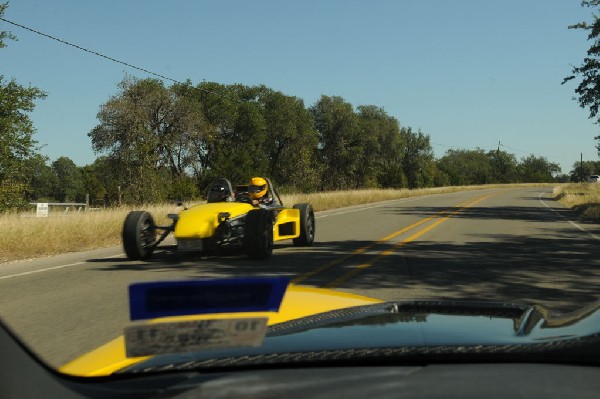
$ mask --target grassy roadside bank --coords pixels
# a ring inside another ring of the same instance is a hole
[[[34,258],[70,252],[82,251],[117,245],[121,242],[121,228],[126,215],[130,210],[141,209],[148,211],[153,215],[157,224],[169,225],[166,214],[179,212],[181,208],[173,204],[163,204],[138,207],[126,207],[89,212],[51,213],[48,218],[35,218],[33,212],[26,214],[0,214],[0,230],[4,232],[0,237],[0,263]],[[315,210],[319,211],[381,201],[471,190],[477,190],[504,187],[553,186],[546,184],[526,184],[522,185],[490,185],[459,187],[447,187],[411,190],[406,189],[396,190],[359,190],[302,194],[294,194],[282,196],[283,203],[288,206],[298,203],[307,202],[312,204]]]
[[[586,220],[600,221],[600,184],[596,183],[574,183],[572,184],[568,184],[556,186],[553,193],[555,198],[564,205],[572,209]]]

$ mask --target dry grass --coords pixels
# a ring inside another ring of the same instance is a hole
[[[0,229],[3,233],[0,237],[0,263],[70,252],[81,251],[110,246],[119,245],[122,225],[127,213],[134,208],[123,207],[119,209],[98,210],[91,212],[73,212],[67,213],[51,212],[49,218],[35,218],[33,213],[25,214],[0,214]],[[304,202],[311,203],[316,211],[331,209],[367,203],[427,195],[501,187],[526,186],[524,185],[485,185],[486,186],[450,187],[412,190],[360,190],[288,195],[282,196],[282,200],[286,206]],[[170,223],[165,216],[169,213],[176,213],[182,209],[172,204],[147,206],[140,208],[150,212],[158,224],[166,225]]]
[[[600,184],[596,183],[576,183],[572,184],[568,184],[555,187],[553,196],[566,206],[573,209],[583,217],[589,220],[600,221]]]
[[[0,215],[0,228],[4,233],[0,235],[0,262],[27,259],[69,252],[81,251],[110,246],[119,244],[122,225],[129,208],[99,210],[91,212],[51,212],[48,218],[36,218],[33,213],[25,214],[6,214]],[[155,216],[157,223],[169,223],[165,220],[167,213],[177,212],[178,208],[172,204],[163,206],[153,206],[145,207]]]

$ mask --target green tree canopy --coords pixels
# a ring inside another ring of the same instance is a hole
[[[363,152],[358,118],[354,111],[353,106],[340,97],[323,96],[310,108],[314,119],[315,127],[319,134],[319,147],[318,151],[320,160],[323,166],[322,185],[321,189],[328,190],[347,189],[359,187],[358,171],[363,160],[362,156]]]
[[[486,155],[489,157],[493,175],[492,182],[495,183],[510,183],[518,181],[518,175],[517,170],[518,162],[515,155],[498,149],[489,151]]]
[[[65,202],[83,201],[85,197],[83,176],[80,169],[72,160],[67,157],[60,157],[54,161],[51,166],[55,176],[54,197],[60,201]]]
[[[6,40],[16,40],[16,38],[11,32],[5,31],[0,31],[0,48],[2,48],[6,47]],[[4,2],[6,3],[0,3],[0,17],[3,17],[4,13],[8,7],[8,2]]]
[[[531,155],[522,159],[518,166],[518,170],[520,181],[526,183],[549,182],[554,182],[554,174],[560,173],[561,169],[558,164],[550,162],[544,157],[538,157]]]
[[[572,169],[569,173],[571,183],[572,182],[585,182],[590,175],[600,175],[600,161],[586,161],[582,162],[578,161],[573,163]]]
[[[119,86],[120,91],[101,107],[97,117],[100,122],[89,134],[94,151],[109,156],[119,171],[117,179],[127,199],[134,202],[150,202],[164,200],[169,190],[169,184],[185,174],[193,161],[196,149],[189,146],[203,133],[202,127],[204,123],[197,100],[185,94],[185,89],[179,86],[165,87],[161,81],[154,79],[135,79],[126,77]]]
[[[467,150],[465,149],[450,149],[438,161],[438,166],[447,176],[451,185],[466,185],[500,183],[509,183],[518,181],[517,168],[517,161],[515,156],[504,151],[496,150],[486,152],[482,149]]]
[[[37,143],[33,137],[35,130],[28,114],[35,108],[35,100],[44,98],[45,94],[40,90],[34,87],[23,87],[13,79],[8,81],[0,74],[0,187],[0,211],[12,209],[24,206],[26,193],[29,189],[28,184],[32,173],[30,159],[35,156],[38,150]],[[0,31],[0,48],[6,47],[6,39],[15,39],[10,32]],[[9,3],[1,3],[0,8],[0,17],[2,17]]]
[[[597,14],[600,10],[600,0],[583,0],[581,5],[592,9],[593,22],[587,22],[585,21],[569,26],[570,29],[580,29],[588,31],[588,41],[591,42],[587,55],[579,66],[573,67],[572,74],[564,79],[563,84],[568,81],[573,79],[580,78],[578,85],[575,90],[579,104],[583,108],[589,109],[589,118],[597,118],[600,107],[600,19]],[[600,154],[600,145],[595,146]],[[595,139],[600,141],[600,136],[596,136]]]
[[[433,186],[436,172],[436,167],[433,154],[433,150],[430,144],[430,137],[419,130],[415,133],[410,127],[406,128],[402,127],[400,133],[403,146],[402,167],[408,183],[408,188],[429,187]]]
[[[28,190],[27,199],[32,201],[41,202],[50,202],[56,199],[54,196],[54,190],[58,183],[57,178],[51,167],[47,165],[48,158],[40,154],[36,154],[28,160],[28,167],[31,172]]]
[[[402,167],[402,144],[399,124],[397,120],[387,114],[383,108],[372,105],[362,105],[357,107],[361,141],[360,146],[362,152],[360,156],[362,160],[357,171],[358,182],[363,187],[403,187],[406,183]]]
[[[451,185],[460,186],[464,185],[483,184],[489,183],[492,179],[492,167],[490,163],[490,159],[483,149],[470,150],[462,149],[449,149],[445,154],[438,162],[439,168],[448,176]]]
[[[268,175],[276,182],[288,187],[293,187],[303,190],[312,190],[319,180],[319,168],[316,162],[316,148],[318,140],[317,133],[313,127],[313,118],[301,99],[270,90],[266,90],[260,100],[264,114],[266,133],[265,149],[268,155]]]

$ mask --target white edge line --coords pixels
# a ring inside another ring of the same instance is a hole
[[[24,272],[10,275],[2,276],[0,276],[0,280],[11,279],[9,278],[17,277],[34,274],[49,271],[56,270],[69,267],[81,265],[88,263],[85,261],[81,261],[73,263],[64,265],[62,265],[56,266],[48,268],[41,269]],[[111,255],[101,259],[113,258],[116,255]]]
[[[74,263],[47,268],[35,270],[4,276],[0,276],[0,280],[4,280],[16,277],[24,276],[43,272],[56,270],[88,263],[84,261],[80,261]],[[360,207],[356,209],[349,210],[325,215],[316,216],[316,218],[322,218],[326,217],[333,216],[375,208],[384,206],[389,204],[381,204],[375,205],[368,207]],[[418,196],[420,197],[405,198],[389,201],[392,202],[407,202],[420,199],[427,196]],[[111,258],[116,255],[112,255],[105,258]]]
[[[596,240],[600,241],[600,237],[594,234],[587,230],[583,227],[569,219],[559,213],[554,209],[548,205],[545,201],[541,199],[541,195],[545,193],[543,192],[538,195],[538,200],[547,208],[553,212],[561,218],[566,221],[573,226],[582,231],[586,233]]]
[[[331,216],[335,216],[344,214],[366,210],[385,206],[393,203],[402,202],[410,202],[429,197],[430,197],[436,194],[420,196],[409,198],[403,198],[395,200],[387,201],[383,204],[379,204],[371,206],[365,207],[359,207],[355,209],[324,215],[319,215],[314,218],[323,218]],[[88,263],[84,261],[42,269],[25,272],[9,275],[4,276],[0,276],[0,280],[10,279],[11,278],[28,275],[70,267]],[[112,255],[104,258],[111,258],[115,256]],[[598,237],[594,236],[596,239],[600,240]],[[583,230],[580,226],[579,228]]]

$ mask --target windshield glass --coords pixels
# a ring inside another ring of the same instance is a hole
[[[0,319],[36,354],[54,368],[77,374],[113,373],[160,353],[189,361],[250,352],[262,356],[275,348],[316,350],[425,345],[514,342],[600,331],[593,319],[600,283],[600,193],[597,119],[600,91],[588,77],[598,73],[594,23],[599,10],[595,2],[539,1],[356,1],[284,2],[276,1],[90,2],[22,0],[0,5]],[[279,337],[275,326],[330,311],[383,303],[394,316],[375,314],[365,326],[341,313],[329,325]],[[465,302],[510,304],[510,313],[493,319],[479,307],[460,307],[466,314],[430,308],[401,313],[404,301]],[[132,285],[160,282],[155,291],[132,292]],[[278,280],[253,281],[252,277],[284,278],[283,289]],[[217,279],[213,288],[194,283]],[[386,335],[378,344],[368,337]],[[271,297],[275,285],[282,296]]]

